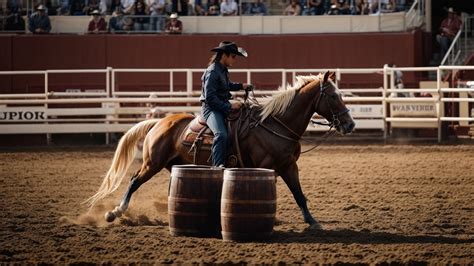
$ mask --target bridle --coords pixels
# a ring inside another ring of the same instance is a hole
[[[326,93],[326,89],[332,85],[335,87],[335,84],[330,80],[329,79],[328,84],[324,85],[322,81],[320,81],[320,92],[319,96],[316,101],[314,110],[317,111],[319,107],[322,98],[324,97],[326,100],[327,104],[332,116],[332,120],[328,123],[324,123],[316,121],[312,119],[311,118],[311,123],[325,126],[329,126],[330,128],[329,130],[340,125],[341,123],[339,117],[351,111],[346,107],[345,109],[338,112],[334,112],[329,100],[328,94]]]
[[[322,98],[325,98],[332,116],[332,120],[327,123],[323,123],[315,121],[311,118],[311,123],[330,127],[323,137],[323,140],[311,148],[300,153],[305,153],[310,151],[314,149],[320,145],[329,137],[336,132],[331,130],[331,129],[340,125],[341,123],[339,117],[351,111],[346,107],[345,109],[338,112],[334,112],[327,93],[326,94],[326,89],[332,85],[335,87],[337,86],[330,80],[329,80],[328,84],[324,85],[322,80],[320,80],[320,93],[316,101],[314,110],[317,111],[319,107]],[[256,124],[262,127],[275,135],[287,140],[294,142],[299,142],[301,137],[295,132],[287,126],[280,120],[276,116],[271,116],[275,121],[286,129],[294,137],[288,137],[284,135],[277,132],[261,123]],[[249,100],[249,91],[246,91],[245,97],[245,101]],[[257,103],[254,95],[254,103]],[[253,86],[250,91],[253,93]]]
[[[325,97],[327,104],[332,116],[332,120],[328,123],[324,123],[316,121],[312,119],[310,121],[314,124],[322,125],[324,126],[328,126],[329,128],[326,133],[322,136],[322,140],[316,144],[312,147],[306,150],[301,152],[301,154],[309,152],[320,146],[323,143],[331,136],[336,132],[331,129],[340,125],[341,123],[339,117],[351,111],[346,107],[345,109],[338,112],[334,112],[331,104],[330,104],[328,95],[325,90],[331,85],[336,88],[336,86],[330,79],[327,85],[323,85],[322,79],[320,82],[320,92],[319,96],[316,101],[315,108],[314,107],[315,113],[318,109],[321,101],[321,98]]]

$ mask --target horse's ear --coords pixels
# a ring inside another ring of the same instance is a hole
[[[332,72],[328,71],[324,74],[324,78],[323,80],[325,84],[328,80],[329,79],[331,79],[333,82],[335,79],[335,72]]]
[[[326,71],[328,72],[325,72],[323,80],[323,83],[326,83],[328,79],[331,75],[332,73],[330,71]]]

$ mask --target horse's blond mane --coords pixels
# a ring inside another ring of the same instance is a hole
[[[268,116],[276,115],[280,115],[285,112],[288,107],[296,95],[297,91],[309,83],[315,80],[319,80],[321,76],[310,75],[308,76],[297,76],[296,81],[293,85],[287,84],[285,89],[281,87],[277,90],[281,90],[283,91],[275,95],[267,102],[263,104],[262,109],[260,114],[262,123]]]

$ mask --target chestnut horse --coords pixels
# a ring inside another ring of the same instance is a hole
[[[341,95],[334,82],[334,73],[328,72],[317,76],[298,76],[295,84],[280,93],[275,95],[262,105],[259,115],[258,125],[252,128],[239,143],[243,167],[252,167],[274,169],[277,175],[282,177],[292,193],[303,214],[304,220],[314,228],[320,228],[319,223],[313,218],[308,209],[305,197],[300,186],[297,162],[301,152],[299,140],[305,131],[312,117],[315,112],[327,119],[339,133],[344,134],[350,133],[354,128],[355,124],[342,99]],[[117,189],[126,173],[134,157],[136,143],[141,139],[145,138],[143,148],[143,163],[141,167],[132,177],[127,190],[120,204],[113,210],[105,214],[106,219],[109,223],[121,215],[128,207],[132,194],[143,184],[164,168],[170,170],[173,165],[186,164],[192,163],[189,153],[189,147],[182,144],[182,132],[186,130],[194,116],[187,114],[173,114],[160,119],[147,120],[139,123],[130,129],[120,140],[111,165],[97,193],[87,200],[90,207]],[[209,151],[199,152],[200,162],[206,162],[210,155]]]

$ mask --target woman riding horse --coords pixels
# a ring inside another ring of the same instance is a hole
[[[298,76],[295,85],[282,91],[260,107],[257,117],[251,117],[253,124],[246,135],[239,135],[239,145],[242,156],[242,167],[264,168],[273,169],[286,183],[303,214],[304,220],[314,228],[321,228],[318,222],[312,216],[309,210],[300,184],[297,161],[301,153],[300,139],[306,130],[315,112],[322,116],[329,121],[328,125],[342,134],[351,133],[354,128],[355,124],[334,81],[335,73],[329,72],[315,76]],[[143,163],[141,167],[132,177],[121,202],[115,209],[106,213],[106,220],[110,222],[119,217],[126,211],[133,193],[143,184],[164,168],[171,170],[173,165],[189,164],[193,162],[189,154],[189,148],[183,141],[182,134],[188,129],[191,122],[196,118],[192,115],[182,113],[169,115],[161,119],[147,120],[139,123],[126,132],[119,143],[111,165],[97,193],[87,201],[91,207],[117,189],[127,172],[134,157],[136,143],[145,137],[143,148]],[[210,151],[199,153],[199,162],[206,162],[210,155]]]
[[[249,84],[234,83],[229,81],[228,72],[228,67],[232,66],[236,60],[236,56],[247,57],[247,53],[243,48],[239,47],[233,42],[223,41],[216,47],[210,50],[217,53],[211,57],[208,67],[202,77],[202,93],[200,99],[202,103],[202,115],[206,121],[208,126],[214,134],[214,138],[212,148],[212,161],[214,166],[224,167],[227,155],[228,135],[225,119],[229,113],[231,109],[240,109],[241,103],[237,101],[230,102],[231,96],[230,91],[236,91],[249,88]]]

